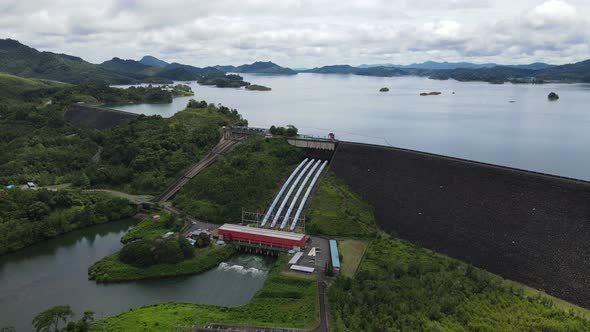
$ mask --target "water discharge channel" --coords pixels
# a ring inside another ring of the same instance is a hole
[[[80,314],[85,310],[93,310],[96,318],[112,315],[133,307],[150,304],[169,302],[201,303],[226,306],[235,306],[247,303],[258,289],[262,287],[272,263],[267,257],[248,255],[236,255],[216,268],[199,275],[115,284],[98,284],[87,279],[87,268],[97,260],[116,251],[121,248],[120,238],[132,225],[133,221],[120,221],[75,231],[24,249],[18,252],[0,257],[0,327],[13,326],[18,331],[32,331],[31,321],[39,312],[56,305],[70,305],[76,314]]]

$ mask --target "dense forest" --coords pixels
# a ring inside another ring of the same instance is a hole
[[[334,331],[494,331],[590,331],[590,321],[554,307],[551,300],[540,296],[526,297],[522,288],[506,284],[498,277],[455,260],[443,257],[403,241],[384,238],[370,242],[359,272],[353,278],[341,277],[336,279],[329,292]]]
[[[217,223],[232,222],[240,221],[241,208],[254,211],[257,209],[264,210],[271,199],[283,177],[303,158],[302,151],[290,145],[286,141],[259,137],[251,137],[217,162],[189,182],[178,194],[174,201],[177,206],[187,213],[201,219]]]
[[[102,193],[93,193],[70,190],[51,191],[45,190],[23,190],[16,188],[7,190],[0,189],[0,254],[11,252],[40,241],[79,228],[134,216],[135,210],[127,200],[115,197]]]
[[[141,116],[130,122],[114,128],[102,131],[77,127],[65,121],[62,115],[63,106],[79,100],[102,103],[152,102],[171,100],[171,92],[153,87],[120,89],[92,83],[75,86],[65,86],[34,80],[26,80],[21,90],[0,102],[0,148],[4,152],[0,157],[0,185],[18,185],[30,181],[43,185],[70,183],[82,187],[114,187],[135,192],[156,193],[163,189],[184,169],[207,153],[220,139],[220,126],[232,124],[243,125],[247,123],[237,111],[223,106],[191,101],[187,110],[167,119],[157,116]],[[188,93],[187,87],[180,87],[184,93]]]

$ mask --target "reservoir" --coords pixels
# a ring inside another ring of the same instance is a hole
[[[341,140],[392,146],[428,152],[581,179],[590,180],[590,84],[509,84],[495,85],[484,82],[439,81],[421,77],[370,77],[351,75],[302,74],[291,76],[266,76],[242,74],[246,81],[271,87],[272,91],[265,92],[226,88],[218,88],[189,83],[196,96],[175,98],[172,104],[144,105],[127,105],[113,108],[131,112],[168,117],[185,108],[189,99],[203,100],[237,109],[254,126],[266,127],[293,124],[300,129],[300,133],[327,136],[331,131]],[[561,97],[558,101],[548,102],[547,95],[554,90]],[[440,96],[419,96],[421,92],[442,91]],[[381,87],[388,87],[390,92],[378,92]]]
[[[115,314],[127,309],[143,305],[167,302],[203,303],[226,306],[235,306],[247,303],[258,289],[262,287],[272,263],[265,257],[249,255],[240,255],[234,256],[216,268],[198,275],[115,284],[98,284],[87,279],[87,268],[96,261],[120,249],[122,245],[119,241],[121,236],[133,225],[133,221],[120,221],[86,228],[69,233],[10,254],[0,257],[0,327],[13,326],[18,331],[33,331],[31,321],[38,313],[55,305],[70,305],[78,317],[85,310],[94,310],[96,319]]]

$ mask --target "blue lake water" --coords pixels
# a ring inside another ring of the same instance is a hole
[[[323,136],[333,131],[338,139],[406,148],[581,179],[590,180],[590,84],[494,85],[483,82],[440,81],[417,77],[378,78],[348,75],[300,74],[295,76],[277,76],[243,75],[246,81],[271,87],[273,91],[263,92],[240,89],[223,89],[190,83],[196,96],[176,98],[171,104],[145,105],[127,105],[114,108],[136,113],[157,114],[168,117],[183,109],[190,98],[202,100],[235,108],[249,120],[251,126],[262,126],[294,124],[302,133]],[[558,92],[560,99],[554,102],[547,101],[547,95],[552,91]],[[422,97],[419,92],[441,91],[443,95]],[[380,87],[389,87],[390,93],[379,92]]]

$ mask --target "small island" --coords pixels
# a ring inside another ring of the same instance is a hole
[[[214,74],[210,74],[200,78],[197,82],[202,85],[211,85],[215,86],[219,88],[239,88],[243,86],[249,86],[251,83],[244,81],[242,76],[235,74],[226,74],[222,75]]]
[[[179,233],[183,223],[179,218],[166,212],[148,217],[125,234],[120,241],[126,245],[121,250],[98,261],[88,268],[89,279],[101,283],[121,282],[145,279],[150,279],[202,273],[217,266],[234,254],[235,248],[230,245],[219,246],[210,241],[210,234],[200,233],[195,239],[191,238],[192,242]]]
[[[548,96],[548,100],[551,101],[555,101],[559,99],[559,95],[554,92],[551,92]]]
[[[378,91],[383,92],[389,92],[389,88],[385,87],[382,88]]]
[[[421,95],[419,96],[425,96],[436,95],[440,95],[443,93],[441,92],[427,92],[429,93],[424,92],[419,94]]]
[[[167,87],[166,86],[167,90],[171,91],[173,96],[175,97],[184,96],[194,96],[194,92],[192,90],[190,86],[183,84],[178,84],[172,87]]]
[[[245,87],[247,90],[254,91],[270,91],[273,90],[269,87],[264,86],[255,84],[252,84]]]

